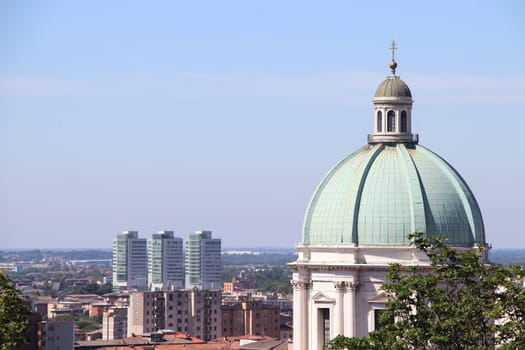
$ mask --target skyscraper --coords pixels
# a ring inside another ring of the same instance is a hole
[[[222,269],[221,256],[221,240],[213,237],[211,231],[197,231],[190,235],[186,245],[186,288],[217,289],[221,287],[221,273]]]
[[[151,290],[162,290],[176,288],[180,289],[184,287],[184,269],[183,242],[182,238],[174,237],[173,231],[161,231],[154,233],[149,241],[148,280]]]
[[[147,240],[142,238],[138,238],[138,231],[124,231],[115,238],[113,242],[113,286],[114,290],[139,289],[143,289],[147,288]]]

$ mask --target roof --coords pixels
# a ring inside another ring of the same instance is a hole
[[[229,337],[225,337],[209,341],[189,337],[182,333],[177,333],[173,334],[164,334],[164,339],[161,341],[154,341],[146,336],[139,336],[122,339],[110,340],[80,341],[75,341],[75,349],[82,350],[181,350],[226,350],[249,349],[268,349],[277,350],[288,349],[288,340],[278,340],[265,336],[256,336],[250,335]],[[252,340],[253,342],[242,346],[239,344],[243,340]]]
[[[447,237],[449,244],[456,246],[472,246],[476,244],[485,245],[485,235],[481,212],[473,194],[456,170],[436,154],[421,145],[403,143],[391,144],[380,143],[365,146],[345,158],[329,171],[313,195],[305,216],[302,240],[302,245],[339,245],[343,244],[360,245],[398,246],[409,245],[408,235],[413,232],[423,232],[429,236],[438,235]]]
[[[407,84],[397,76],[390,76],[380,84],[377,89],[375,94],[375,98],[382,97],[395,97],[408,98],[412,98],[411,92]]]
[[[260,341],[259,341],[247,344],[240,346],[239,350],[240,349],[245,350],[288,350],[289,346],[288,344],[288,340],[281,340],[268,339]]]

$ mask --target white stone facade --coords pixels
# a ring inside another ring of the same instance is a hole
[[[376,310],[385,309],[386,295],[380,290],[385,278],[390,263],[399,263],[406,266],[413,265],[430,265],[427,256],[417,249],[410,247],[354,247],[346,245],[344,246],[298,246],[298,260],[291,265],[294,270],[292,283],[294,288],[294,350],[320,350],[325,348],[327,341],[339,335],[350,337],[365,336],[375,328]]]

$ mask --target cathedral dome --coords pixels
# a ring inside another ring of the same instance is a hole
[[[472,247],[477,244],[485,245],[484,227],[479,207],[472,193],[462,178],[447,162],[431,151],[416,143],[389,143],[369,144],[343,159],[327,174],[315,192],[308,207],[304,223],[302,241],[302,245],[357,245],[392,246],[409,245],[408,235],[413,232],[422,232],[429,236],[437,235],[447,237],[447,243],[454,246]]]
[[[374,98],[386,97],[399,98],[412,98],[411,92],[407,84],[397,76],[390,76],[379,85],[376,91]]]

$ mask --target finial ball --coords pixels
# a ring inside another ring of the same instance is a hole
[[[395,70],[397,67],[397,62],[394,60],[393,59],[390,63],[390,65],[389,65],[392,70]]]

